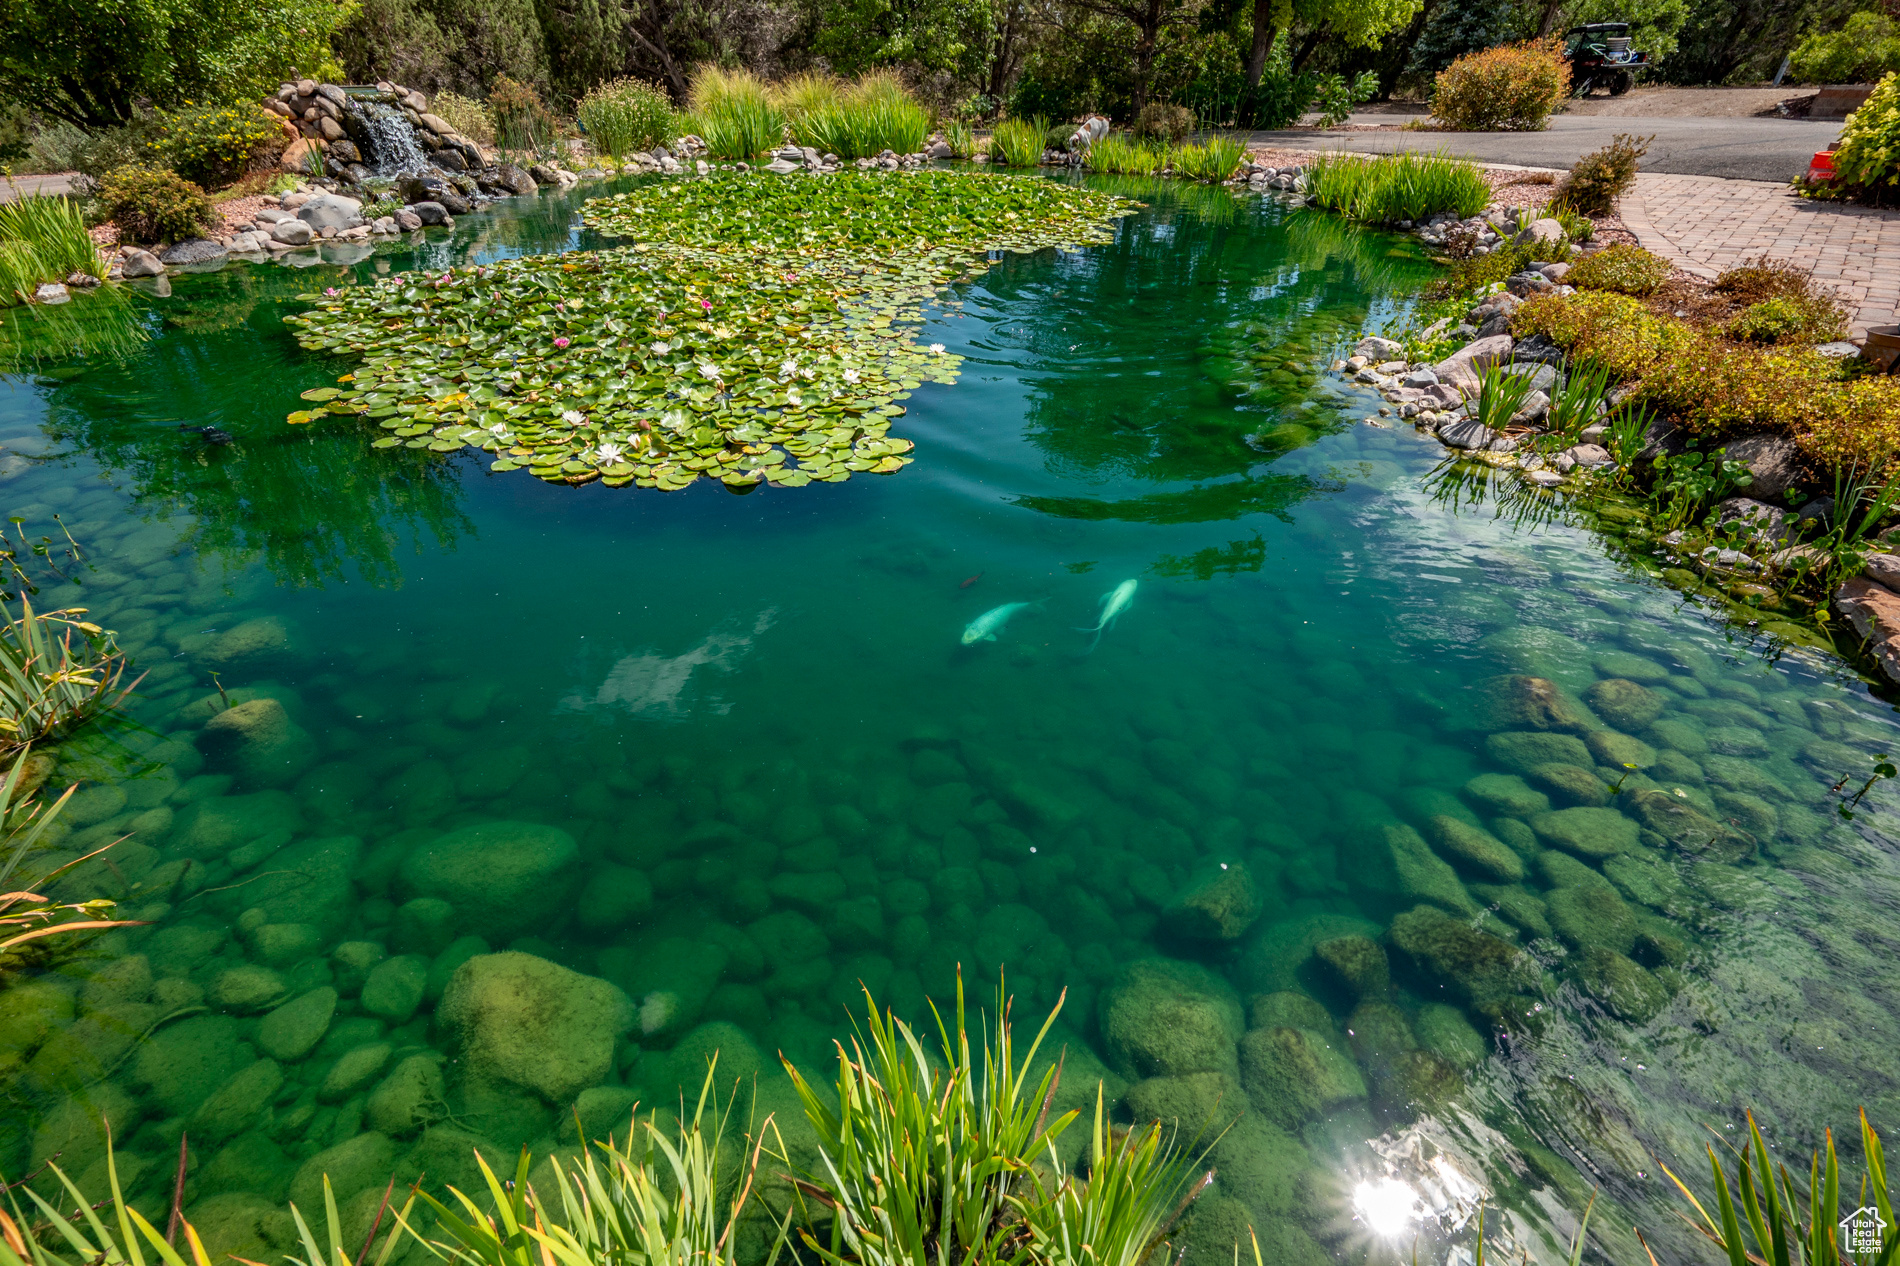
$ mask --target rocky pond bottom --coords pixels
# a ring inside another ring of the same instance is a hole
[[[1550,1261],[1597,1189],[1591,1236],[1614,1261],[1639,1261],[1633,1226],[1669,1261],[1698,1261],[1655,1160],[1692,1174],[1709,1126],[1726,1138],[1749,1106],[1791,1160],[1865,1104],[1877,1128],[1900,1124],[1893,797],[1878,787],[1846,822],[1829,787],[1894,747],[1892,712],[1837,663],[1755,644],[1610,561],[1583,532],[1443,496],[1435,444],[1373,425],[1318,370],[1426,277],[1408,245],[1225,192],[1103,183],[1151,203],[1102,248],[1007,259],[931,313],[924,337],[966,358],[962,380],[906,401],[918,458],[900,477],[746,495],[566,489],[488,474],[468,456],[370,451],[376,428],[343,419],[286,428],[297,395],[337,375],[282,327],[289,292],[401,268],[571,247],[572,201],[525,202],[350,266],[186,276],[139,310],[153,337],[128,364],[53,364],[0,395],[0,492],[32,536],[63,522],[92,553],[91,568],[39,601],[89,606],[148,670],[131,728],[65,745],[55,779],[82,780],[54,861],[132,833],[59,891],[113,897],[148,923],[0,993],[0,1172],[12,1182],[51,1159],[103,1194],[105,1116],[135,1203],[161,1218],[185,1135],[187,1211],[213,1252],[272,1262],[294,1248],[286,1198],[311,1213],[328,1173],[347,1227],[366,1234],[389,1176],[472,1189],[476,1150],[501,1165],[623,1128],[634,1103],[678,1108],[715,1050],[744,1120],[774,1113],[796,1160],[811,1160],[781,1055],[818,1072],[868,990],[916,1023],[963,978],[980,1006],[1005,972],[1019,1025],[1057,1003],[1065,1107],[1104,1091],[1120,1117],[1178,1119],[1219,1173],[1192,1226],[1194,1266],[1220,1266],[1250,1223],[1275,1264],[1461,1252],[1479,1201],[1489,1230]],[[1355,1190],[1395,1175],[1418,1204],[1355,1209]],[[1133,600],[1093,642],[1105,595],[1131,581]]]

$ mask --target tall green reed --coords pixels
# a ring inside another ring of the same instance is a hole
[[[636,79],[622,78],[597,84],[579,103],[575,117],[593,144],[619,167],[627,154],[670,142],[677,133],[677,117],[666,94],[655,86]]]
[[[1480,169],[1473,163],[1439,154],[1400,153],[1369,158],[1322,155],[1310,165],[1305,175],[1306,190],[1319,206],[1371,223],[1390,223],[1421,220],[1443,211],[1466,217],[1480,213],[1490,202],[1490,190]]]
[[[62,196],[31,194],[0,204],[0,291],[9,301],[30,302],[36,287],[45,282],[61,281],[77,272],[104,279],[107,268],[88,232],[77,203]]]
[[[697,70],[689,95],[689,122],[715,158],[747,160],[780,146],[785,138],[785,117],[765,83],[750,72],[703,65]]]
[[[1184,145],[1173,153],[1173,167],[1176,175],[1189,179],[1212,182],[1224,182],[1232,177],[1246,157],[1245,142],[1228,136],[1211,136],[1201,143]]]
[[[1090,171],[1126,175],[1154,175],[1167,164],[1170,148],[1163,142],[1153,142],[1124,133],[1111,133],[1089,147],[1086,162]]]
[[[991,142],[992,155],[1008,165],[1029,167],[1038,165],[1042,162],[1049,125],[1047,118],[1038,116],[1028,119],[1007,119],[998,123],[992,131]]]
[[[37,951],[46,948],[51,938],[133,925],[132,921],[105,918],[116,907],[114,902],[102,899],[76,903],[47,901],[40,892],[72,870],[109,850],[117,841],[66,862],[45,874],[23,875],[22,866],[49,844],[45,836],[66,806],[76,788],[70,787],[51,804],[21,790],[29,768],[29,753],[22,750],[0,785],[0,969],[12,970],[29,945]]]
[[[793,122],[793,133],[800,143],[847,160],[877,156],[887,150],[901,155],[921,152],[928,136],[930,116],[893,75],[870,75],[839,92],[832,100],[814,106]]]
[[[1478,396],[1471,404],[1471,416],[1482,425],[1494,431],[1504,431],[1535,389],[1531,375],[1514,373],[1504,366],[1494,365],[1482,371]]]

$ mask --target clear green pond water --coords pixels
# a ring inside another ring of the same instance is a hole
[[[58,857],[134,833],[59,891],[113,897],[151,926],[111,934],[80,958],[0,994],[0,1171],[12,1180],[50,1157],[103,1192],[103,1111],[129,1188],[156,1219],[166,1206],[181,1131],[190,1137],[188,1211],[215,1250],[268,1261],[289,1250],[286,1196],[308,1211],[329,1171],[349,1224],[366,1230],[389,1173],[471,1184],[473,1152],[545,1151],[698,1087],[709,1051],[798,1149],[797,1106],[773,1053],[818,1070],[865,987],[912,1020],[964,978],[981,1001],[1004,970],[1020,1022],[1056,1003],[1070,1105],[1103,1081],[1121,1116],[1215,1117],[1216,1190],[1197,1207],[1191,1261],[1217,1266],[1250,1221],[1276,1264],[1462,1251],[1474,1202],[1537,1260],[1555,1261],[1593,1187],[1600,1261],[1636,1262],[1635,1225],[1667,1261],[1701,1261],[1653,1158],[1693,1170],[1709,1126],[1728,1136],[1748,1106],[1792,1157],[1866,1106],[1878,1127],[1900,1124],[1892,797],[1876,789],[1856,822],[1840,821],[1829,785],[1894,745],[1892,711],[1837,662],[1768,650],[1615,562],[1564,514],[1539,525],[1435,496],[1436,444],[1360,422],[1373,403],[1318,374],[1365,326],[1393,319],[1430,270],[1396,240],[1221,192],[1148,184],[1112,246],[1007,259],[933,309],[921,337],[968,357],[959,384],[918,389],[893,432],[917,441],[917,462],[895,476],[740,496],[703,484],[682,495],[554,487],[462,455],[371,449],[373,423],[282,419],[346,368],[297,349],[281,320],[298,292],[387,271],[578,247],[577,198],[531,201],[346,265],[236,266],[136,298],[152,338],[125,363],[56,362],[0,391],[0,501],[37,536],[60,514],[94,567],[38,601],[88,606],[148,671],[128,730],[66,745],[57,779],[84,779]],[[1392,1240],[1354,1219],[1353,1190],[1395,1173],[1433,1206]],[[1128,579],[1140,587],[1089,654],[1100,598]],[[961,641],[970,620],[1021,601],[997,641]],[[235,442],[212,446],[180,425],[222,427]]]

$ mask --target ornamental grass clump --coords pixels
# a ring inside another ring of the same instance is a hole
[[[576,119],[596,148],[610,157],[618,168],[628,154],[669,143],[678,133],[676,114],[667,95],[658,87],[637,79],[623,78],[600,83],[577,106]]]
[[[1566,283],[1582,290],[1608,291],[1631,296],[1644,297],[1655,293],[1668,278],[1672,268],[1668,261],[1633,244],[1618,242],[1594,253],[1584,256],[1570,267],[1564,278]]]
[[[1562,105],[1570,86],[1570,69],[1563,56],[1562,39],[1552,37],[1501,46],[1463,55],[1437,76],[1432,101],[1433,115],[1450,127],[1465,130],[1536,131],[1545,129],[1549,116]]]
[[[929,114],[892,73],[873,74],[837,91],[830,100],[817,103],[792,120],[793,137],[799,143],[846,160],[879,156],[887,150],[901,155],[921,152],[929,134]]]
[[[1185,178],[1210,182],[1222,182],[1230,179],[1246,157],[1245,143],[1230,137],[1216,135],[1199,144],[1191,144],[1178,148],[1171,157],[1174,174]]]
[[[747,70],[728,70],[707,63],[698,68],[690,90],[688,124],[706,143],[712,157],[731,160],[749,160],[778,147],[785,141],[785,114],[773,100],[767,84]]]
[[[138,682],[124,683],[127,661],[109,632],[82,617],[87,613],[80,607],[36,614],[24,593],[18,618],[0,603],[0,735],[0,755],[10,754],[31,744],[59,738],[118,706]]]
[[[1368,158],[1321,155],[1306,169],[1306,190],[1317,205],[1368,223],[1416,222],[1441,213],[1451,213],[1463,218],[1478,214],[1489,204],[1490,189],[1477,165],[1441,154],[1404,153]]]
[[[1579,158],[1558,187],[1551,205],[1552,211],[1567,211],[1580,216],[1606,216],[1614,213],[1616,202],[1634,186],[1640,160],[1646,153],[1655,136],[1639,137],[1629,134],[1616,134],[1611,144]]]
[[[28,302],[39,283],[62,280],[78,272],[103,279],[107,268],[89,234],[78,204],[65,197],[31,194],[0,204],[0,298],[0,302]]]
[[[1166,145],[1145,141],[1127,133],[1112,133],[1088,147],[1086,163],[1089,170],[1103,173],[1127,175],[1155,175],[1167,164],[1171,153]]]
[[[1049,124],[1046,118],[1037,117],[1029,119],[1007,119],[998,123],[993,130],[991,140],[991,155],[1010,166],[1031,167],[1039,165],[1043,161]]]
[[[436,94],[430,101],[430,110],[449,123],[452,129],[460,134],[483,144],[492,145],[497,140],[493,116],[484,102],[449,91],[444,91]]]

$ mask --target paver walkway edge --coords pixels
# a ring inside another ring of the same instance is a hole
[[[1798,263],[1840,294],[1851,315],[1854,337],[1863,336],[1868,327],[1900,323],[1900,212],[1799,198],[1784,184],[1697,176],[1639,173],[1634,190],[1619,202],[1619,216],[1643,246],[1696,276],[1709,277],[1761,254]]]

